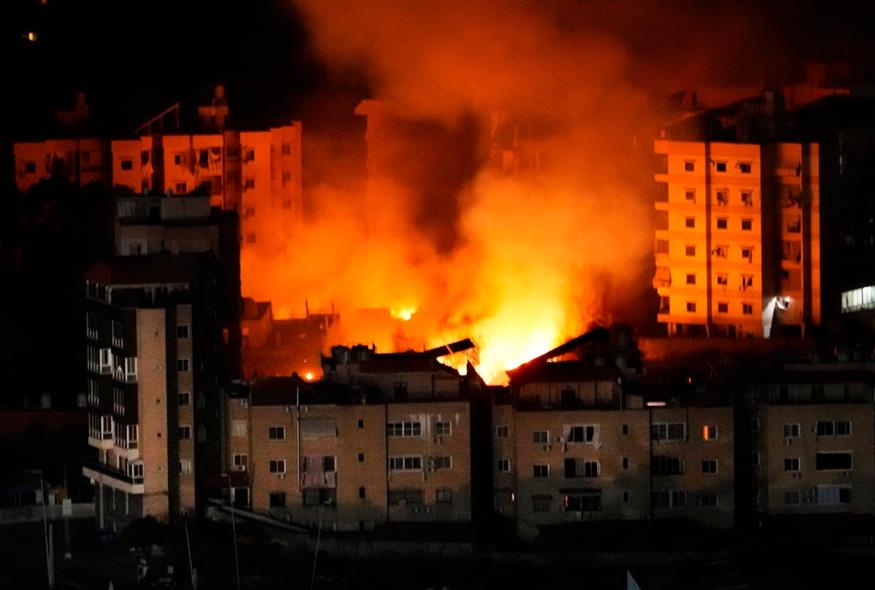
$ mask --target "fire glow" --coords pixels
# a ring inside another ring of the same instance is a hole
[[[622,42],[591,31],[558,31],[559,16],[529,3],[481,3],[346,4],[298,2],[318,52],[334,67],[365,63],[373,93],[382,100],[359,108],[367,120],[367,183],[345,182],[357,174],[329,146],[333,127],[322,138],[313,130],[306,143],[319,153],[308,160],[332,173],[308,189],[305,225],[270,263],[241,258],[243,295],[273,302],[276,317],[302,316],[305,299],[313,311],[337,310],[341,318],[330,330],[326,344],[375,344],[380,352],[421,350],[470,337],[479,347],[472,362],[489,383],[503,383],[508,370],[584,331],[594,321],[626,320],[640,312],[641,293],[650,293],[652,176],[634,177],[629,170],[648,170],[649,145],[638,151],[635,139],[651,118],[644,94],[624,76],[629,63]],[[446,363],[463,368],[466,360],[448,357]],[[650,63],[641,68],[651,76]]]

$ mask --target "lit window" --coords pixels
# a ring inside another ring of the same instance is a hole
[[[704,425],[702,432],[703,440],[709,441],[718,439],[718,429],[716,425]]]

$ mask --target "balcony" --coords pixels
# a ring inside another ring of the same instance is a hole
[[[101,463],[92,461],[88,461],[83,464],[83,475],[88,478],[95,484],[100,484],[132,494],[144,494],[145,490],[144,481],[142,476],[136,477],[132,477],[128,474]]]
[[[89,446],[100,449],[112,449],[114,445],[114,437],[112,431],[105,432],[97,431],[90,431],[89,433],[88,442]]]

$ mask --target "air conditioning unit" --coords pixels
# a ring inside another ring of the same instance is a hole
[[[542,448],[543,451],[550,451],[552,447],[550,446],[552,445],[546,444],[548,445],[544,445]]]
[[[277,475],[278,479],[283,480],[286,478],[286,474],[282,473]]]

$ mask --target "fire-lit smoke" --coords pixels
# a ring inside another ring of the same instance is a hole
[[[578,3],[496,2],[297,2],[318,53],[332,66],[364,68],[376,99],[369,120],[368,183],[359,190],[348,190],[349,183],[334,181],[350,174],[343,159],[319,166],[333,171],[306,195],[311,211],[302,231],[289,237],[286,251],[269,266],[248,267],[244,254],[243,294],[273,301],[276,316],[301,315],[305,298],[312,310],[336,309],[343,320],[331,343],[375,342],[380,349],[432,346],[470,336],[479,346],[479,372],[495,383],[505,379],[503,372],[584,330],[592,320],[647,318],[652,252],[650,143],[655,120],[650,93],[657,89],[686,86],[685,73],[706,71],[701,62],[688,58],[688,69],[649,60],[639,38],[671,20],[653,7],[648,18],[634,11],[638,3],[611,5]],[[381,339],[373,317],[359,310],[387,308],[396,319],[390,334]],[[674,58],[676,52],[662,49],[659,58]]]

